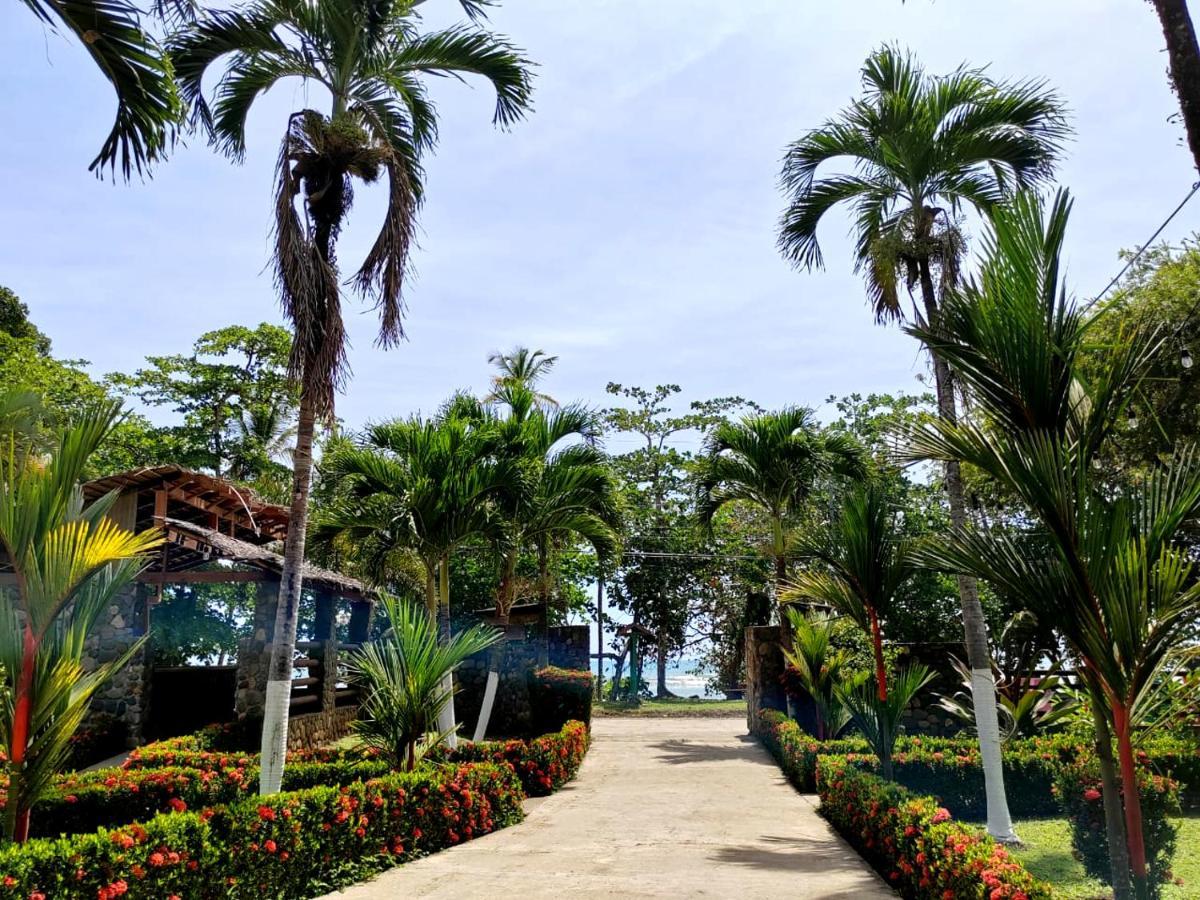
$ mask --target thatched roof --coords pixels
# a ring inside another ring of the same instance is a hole
[[[195,523],[168,518],[164,521],[168,543],[199,553],[206,559],[217,558],[269,572],[278,575],[282,572],[283,556],[262,546],[247,542]],[[302,570],[304,584],[326,589],[351,599],[370,599],[372,593],[363,583],[350,577],[306,562]]]

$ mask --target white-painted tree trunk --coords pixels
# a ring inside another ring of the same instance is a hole
[[[438,722],[438,732],[443,733],[449,733],[445,743],[452,749],[457,748],[458,741],[453,700],[453,695],[439,715]],[[444,677],[442,683],[442,691],[453,693],[453,673],[447,673]]]
[[[1003,779],[1001,748],[995,687],[992,672],[988,670],[973,670],[971,674],[971,687],[983,769],[985,774],[985,793],[987,804],[987,831],[994,839],[1006,843],[1015,843],[1019,840],[1013,828],[1007,802]],[[999,777],[987,777],[989,772],[999,773]]]
[[[291,681],[268,680],[264,704],[264,727],[260,775],[260,795],[272,794],[280,791],[285,762],[292,685]]]
[[[484,739],[493,709],[498,686],[499,673],[493,670],[489,670],[487,678],[484,697],[479,716],[473,737],[473,741],[478,742]]]

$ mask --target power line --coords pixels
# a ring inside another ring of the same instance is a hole
[[[1183,199],[1154,232],[1104,288],[1100,293],[1085,305],[1084,312],[1089,310],[1104,297],[1113,286],[1117,283],[1152,244],[1162,232],[1200,189],[1200,181],[1196,181]]]

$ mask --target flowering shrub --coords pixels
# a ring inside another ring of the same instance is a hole
[[[771,710],[762,710],[759,715],[759,734],[765,745],[775,758],[791,783],[801,792],[810,793],[816,791],[816,775],[818,756],[826,754],[864,754],[869,752],[869,746],[866,741],[859,738],[841,740],[819,741],[805,732],[792,720],[782,713]]]
[[[1089,875],[1105,883],[1111,883],[1111,876],[1101,783],[1098,764],[1091,760],[1082,760],[1061,768],[1054,792],[1071,825],[1073,846]],[[1171,820],[1180,814],[1177,784],[1165,777],[1139,770],[1139,787],[1143,820],[1143,834],[1152,883],[1156,891],[1162,883],[1172,880],[1170,865],[1175,850],[1177,827]]]
[[[377,780],[287,792],[265,798],[249,797],[214,811],[157,816],[146,823],[55,840],[35,839],[24,845],[0,848],[0,900],[105,900],[243,898],[293,898],[313,895],[405,860],[443,848],[521,820],[520,784],[509,767],[488,765],[451,765],[392,775]]]
[[[508,763],[515,771],[527,796],[545,796],[557,790],[576,775],[589,746],[590,738],[587,726],[579,721],[572,721],[563,726],[560,731],[527,741],[519,740],[473,742],[462,742],[456,750],[444,754],[449,760],[457,762],[483,762]]]
[[[591,671],[565,669],[551,666],[535,670],[530,677],[531,699],[535,733],[548,733],[558,731],[568,722],[579,721],[590,726],[594,685],[594,680]]]
[[[919,900],[1049,900],[1052,896],[1049,887],[1035,880],[1004,848],[975,828],[959,824],[932,797],[922,797],[897,784],[860,769],[841,756],[821,756],[817,764],[817,779],[823,815],[903,897]]]
[[[177,767],[150,769],[112,769],[58,776],[51,789],[34,807],[31,818],[32,833],[36,836],[53,836],[85,832],[147,819],[158,813],[199,810],[229,803],[258,789],[258,770],[256,765],[207,770]],[[339,785],[380,776],[391,770],[384,762],[360,760],[335,763],[293,763],[285,771],[283,786],[285,790],[297,790],[323,784]],[[4,797],[0,792],[0,810],[4,805]]]

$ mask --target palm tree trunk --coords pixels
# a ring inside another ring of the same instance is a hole
[[[1149,897],[1147,861],[1144,840],[1142,814],[1136,764],[1131,743],[1131,710],[1129,705],[1114,699],[1112,709],[1117,742],[1124,806],[1126,833],[1130,867],[1135,896],[1139,898]]]
[[[966,651],[970,667],[973,703],[985,782],[988,833],[997,840],[1010,843],[1017,841],[1007,803],[1004,783],[995,684],[991,663],[986,624],[975,579],[961,575],[957,578],[961,603]],[[951,371],[945,361],[931,353],[935,377],[939,416],[948,423],[957,423],[957,415]],[[945,465],[945,477],[952,527],[962,530],[966,525],[965,499],[959,463],[953,459]],[[931,324],[937,319],[938,305],[928,257],[920,260],[919,273],[926,315]]]
[[[8,808],[6,812],[6,832],[13,843],[24,843],[28,839],[31,813],[23,782],[23,770],[32,728],[33,699],[32,694],[38,646],[31,624],[27,618],[24,627],[21,671],[14,693],[13,719],[9,760]]]
[[[873,605],[868,605],[868,612],[870,621],[877,682],[877,695],[880,702],[886,703],[888,695],[888,689],[886,669],[883,654],[881,629],[877,612]]]
[[[440,567],[440,587],[438,607],[438,622],[440,639],[443,644],[448,644],[451,637],[450,604],[450,565],[449,554],[442,556]],[[450,699],[439,715],[438,724],[439,733],[448,733],[447,744],[451,749],[457,748],[457,734],[453,694],[453,672],[447,672],[442,682],[442,690],[451,693]]]
[[[1171,80],[1178,100],[1190,148],[1196,168],[1200,171],[1200,47],[1188,9],[1186,0],[1151,0],[1157,12],[1166,42]]]
[[[1128,849],[1123,818],[1123,807],[1112,750],[1112,737],[1104,707],[1105,701],[1098,690],[1089,687],[1092,698],[1091,706],[1096,735],[1095,745],[1100,769],[1107,840],[1109,850],[1111,877],[1115,900],[1132,900],[1133,890],[1130,874]]]
[[[261,748],[260,794],[267,795],[280,791],[288,739],[288,724],[294,656],[302,582],[302,572],[313,461],[312,448],[315,429],[315,412],[310,394],[305,390],[300,401],[294,459],[293,491],[273,636],[272,650],[268,673]]]

